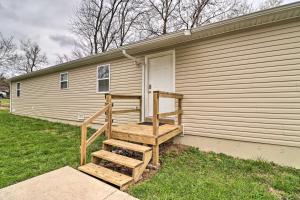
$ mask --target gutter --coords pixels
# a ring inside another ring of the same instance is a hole
[[[27,74],[14,77],[7,80],[11,82],[51,73],[70,69],[90,64],[100,63],[105,60],[110,60],[124,56],[132,60],[137,64],[144,64],[136,58],[128,54],[125,49],[130,50],[131,54],[135,54],[159,48],[162,48],[174,45],[178,45],[181,43],[223,34],[239,30],[246,29],[253,27],[257,27],[262,25],[285,21],[286,20],[299,20],[300,16],[300,2],[293,3],[274,8],[269,9],[230,19],[206,25],[187,31],[188,30],[171,33],[151,39],[147,39],[126,45],[116,49],[109,50],[109,51],[94,55],[57,65]]]

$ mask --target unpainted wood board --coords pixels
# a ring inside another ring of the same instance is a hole
[[[78,168],[79,170],[96,177],[121,187],[132,182],[133,178],[128,176],[111,170],[106,168],[92,163],[89,163],[85,165]]]
[[[106,160],[117,164],[125,166],[131,168],[135,168],[143,164],[143,161],[137,160],[132,158],[117,154],[108,151],[102,150],[92,153],[92,156]]]
[[[124,141],[112,139],[108,140],[105,140],[103,143],[108,145],[118,147],[129,150],[143,153],[151,150],[151,147],[149,147],[145,146],[132,143]]]

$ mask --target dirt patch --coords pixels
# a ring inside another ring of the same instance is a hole
[[[269,187],[269,189],[268,189],[270,193],[276,197],[278,199],[285,199],[283,197],[285,193],[284,191],[273,189],[275,188]]]
[[[184,145],[178,144],[173,144],[173,142],[171,141],[169,142],[167,142],[161,145],[160,146],[160,157],[166,154],[172,153],[173,154],[178,155],[190,147]],[[147,167],[147,168],[142,175],[142,177],[138,182],[137,184],[139,184],[145,181],[150,179],[154,176],[156,175],[156,174],[159,170],[159,168],[157,169],[152,166],[151,161],[150,163]],[[160,160],[161,166],[164,164]]]
[[[178,155],[189,148],[190,147],[185,145],[179,144],[173,144],[172,140],[171,142],[167,142],[161,145],[160,148],[160,156],[165,155],[163,154],[176,153],[174,154]]]

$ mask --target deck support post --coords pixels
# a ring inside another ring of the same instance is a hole
[[[182,112],[178,112],[178,125],[181,125],[182,123]],[[178,100],[178,111],[182,111],[182,98],[181,98],[179,99]]]
[[[158,117],[159,111],[159,91],[153,91],[153,121],[152,119],[153,125],[153,133],[154,137],[156,137],[155,143],[156,143],[153,147],[153,158],[152,156],[153,161],[153,165],[156,167],[160,166],[159,165],[159,145],[157,139],[159,132],[159,115]]]
[[[156,146],[155,144],[153,147],[153,149],[152,164],[157,168],[158,168],[160,164],[159,161],[159,146],[158,142]]]
[[[109,105],[108,109],[106,113],[106,117],[108,125],[107,128],[107,138],[110,139],[111,139],[112,131],[112,98],[111,94],[107,94],[106,97],[106,104]]]
[[[158,91],[154,91],[153,94],[153,134],[156,138],[158,136],[159,128],[159,120],[158,116],[159,110],[159,93]]]
[[[86,164],[86,146],[87,132],[87,128],[86,124],[82,124],[81,129],[81,145],[80,149],[81,155],[80,164],[81,166],[85,164]]]
[[[142,95],[139,99],[139,107],[140,111],[139,112],[140,122],[143,122],[144,121],[142,111],[142,105],[143,107],[142,102]]]

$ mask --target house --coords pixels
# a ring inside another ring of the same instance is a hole
[[[262,159],[289,166],[300,168],[300,2],[299,2],[207,25],[188,31],[177,32],[131,44],[102,53],[19,76],[10,79],[11,93],[11,113],[70,123],[81,123],[106,105],[112,105],[105,94],[129,95],[129,99],[118,103],[119,108],[130,108],[139,112],[137,105],[141,106],[141,113],[125,113],[112,118],[114,124],[126,124],[140,119],[144,121],[154,116],[152,112],[178,115],[181,127],[180,136],[176,137],[176,142],[197,147],[201,150],[219,152],[242,158]],[[183,99],[178,103],[171,99],[160,99],[159,111],[155,111],[156,103],[153,99],[156,90],[167,92],[162,94],[166,96],[183,95]],[[171,111],[180,103],[183,113]],[[133,102],[135,96],[140,97],[138,105]],[[109,111],[109,107],[105,107],[102,113]],[[100,122],[104,123],[103,117]]]

